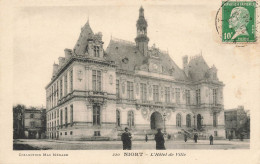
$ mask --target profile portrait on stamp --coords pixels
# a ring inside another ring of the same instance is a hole
[[[255,8],[256,10],[256,5],[255,1],[247,1],[249,2],[243,1],[227,1],[229,2],[223,1],[222,4],[222,42],[242,43],[245,42],[256,42],[256,26],[255,28],[256,22],[256,15]]]
[[[233,35],[232,39],[234,39],[241,35],[249,36],[248,32],[247,31],[246,27],[248,24],[250,16],[249,12],[246,8],[242,7],[236,7],[232,9],[229,21],[229,28],[233,28],[235,30],[235,34]]]

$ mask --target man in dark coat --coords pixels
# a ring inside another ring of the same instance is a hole
[[[156,150],[165,150],[166,149],[164,144],[165,142],[163,132],[162,134],[161,129],[158,129],[158,133],[156,134],[155,135],[156,146]]]
[[[187,142],[187,134],[184,134],[184,141]]]
[[[132,138],[131,133],[130,133],[128,128],[126,126],[125,130],[126,131],[122,134],[121,139],[123,143],[123,150],[131,150],[132,145],[131,138]]]
[[[146,133],[145,138],[146,143],[148,140],[148,135]]]
[[[196,144],[197,142],[198,137],[197,133],[194,135],[194,140]]]
[[[213,136],[211,134],[209,138],[210,141],[210,145],[213,145]]]

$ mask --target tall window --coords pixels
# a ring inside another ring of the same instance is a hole
[[[176,116],[176,125],[177,127],[181,127],[181,116],[182,115],[178,114]]]
[[[57,83],[57,101],[59,98],[59,89],[58,80]]]
[[[187,127],[191,127],[191,115],[189,114],[187,115],[186,116],[186,125]]]
[[[64,77],[64,96],[68,95],[67,94],[67,73]]]
[[[180,104],[180,88],[176,88],[175,90],[176,94],[176,103],[179,104]]]
[[[30,125],[33,129],[35,127],[35,123],[36,122],[32,121],[31,120]]]
[[[53,95],[54,99],[54,107],[56,104],[56,82],[54,85],[54,97]]]
[[[133,82],[127,81],[127,98],[129,99],[133,99],[134,98],[133,93]]]
[[[64,97],[63,96],[63,82],[61,78],[60,83],[60,98]]]
[[[157,102],[159,101],[159,89],[158,85],[153,85],[153,99],[156,103]]]
[[[116,80],[116,94],[117,98],[120,98],[120,93],[119,80]]]
[[[170,87],[165,87],[165,102],[170,102]]]
[[[70,108],[70,122],[72,125],[73,121],[73,105],[71,105]]]
[[[51,101],[51,107],[53,107],[53,85],[51,88],[51,99],[50,97]]]
[[[128,111],[128,126],[130,127],[134,126],[134,115],[133,111]]]
[[[61,127],[63,126],[63,110],[61,109],[60,113],[60,117]]]
[[[93,125],[100,125],[100,106],[94,105],[93,108]]]
[[[142,83],[141,82],[140,88],[141,86],[141,100],[142,100],[146,101],[147,99],[147,89],[146,84]]]
[[[70,72],[70,92],[74,91],[73,90],[73,68]]]
[[[190,105],[190,90],[185,90],[186,98],[186,105]]]
[[[213,89],[213,105],[217,105],[217,89]]]
[[[120,117],[120,111],[118,110],[116,110],[116,125],[119,126],[120,126],[121,122]]]
[[[101,91],[101,71],[96,70],[92,70],[92,87],[94,91]]]
[[[99,48],[99,46],[94,46],[94,56],[96,57],[100,57]]]
[[[217,114],[215,113],[213,113],[213,127],[217,127]]]
[[[66,106],[65,111],[65,126],[67,126],[68,120],[68,111]]]
[[[196,89],[196,103],[197,105],[201,104],[200,90],[199,88],[197,91]]]

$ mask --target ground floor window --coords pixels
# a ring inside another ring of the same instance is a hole
[[[100,131],[94,131],[94,136],[101,136],[100,133]]]
[[[116,110],[116,122],[117,126],[120,126],[121,123],[119,122],[121,121],[120,118],[120,111],[118,110]]]
[[[128,114],[128,126],[130,127],[134,126],[134,115],[133,111],[129,111]]]
[[[218,136],[218,135],[217,131],[214,131],[214,136]]]
[[[187,127],[191,127],[191,115],[189,113],[186,117],[186,125]]]
[[[181,127],[181,116],[182,115],[178,114],[176,116],[176,125],[177,127]]]
[[[96,105],[94,105],[93,108],[93,125],[100,125],[100,106]]]

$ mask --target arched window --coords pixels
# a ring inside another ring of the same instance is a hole
[[[133,111],[129,111],[128,114],[128,126],[130,127],[134,126],[134,115]]]
[[[120,111],[118,110],[116,110],[116,125],[119,126],[120,126],[121,122],[120,117]]]
[[[182,115],[178,114],[176,116],[176,125],[177,127],[181,127],[181,116]]]
[[[187,115],[186,116],[186,125],[187,127],[191,127],[191,115],[189,114]]]

